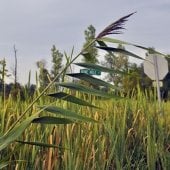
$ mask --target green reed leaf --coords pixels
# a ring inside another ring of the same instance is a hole
[[[51,113],[63,115],[62,116],[68,117],[75,120],[89,122],[94,122],[96,123],[97,121],[91,118],[81,115],[69,110],[64,109],[59,107],[53,106],[43,106],[39,108],[44,109],[42,110],[47,111]]]
[[[86,87],[86,86],[75,83],[59,83],[60,86],[71,89],[82,92],[97,96],[110,99],[111,98],[119,98],[119,99],[121,98],[112,94],[107,93],[100,90],[92,89],[94,88]]]
[[[126,75],[127,73],[123,71],[117,70],[112,69],[98,65],[90,63],[73,63],[76,65],[87,68],[92,69],[101,70],[99,71],[106,72],[113,73]]]
[[[123,49],[119,48],[108,47],[102,46],[98,46],[96,47],[103,50],[110,51],[116,53],[120,53],[136,58],[141,60],[145,60],[143,58],[133,53]]]
[[[81,80],[85,80],[83,81],[89,82],[89,83],[94,85],[107,87],[118,90],[122,90],[116,86],[115,86],[100,79],[98,79],[94,77],[87,74],[81,73],[73,73],[71,74],[66,74],[69,76],[80,79]]]
[[[7,133],[0,137],[0,151],[7,147],[7,146],[18,138],[30,124],[37,116],[37,115],[38,114],[34,115],[21,122],[19,125],[19,123],[11,130]]]
[[[44,117],[40,117],[33,120],[32,123],[36,123],[47,124],[67,124],[74,123],[72,120],[64,118],[53,117],[49,116],[42,116]]]
[[[25,144],[37,146],[42,147],[46,147],[51,148],[49,147],[55,148],[66,149],[68,148],[64,148],[56,145],[44,143],[39,142],[35,142],[23,141],[17,140],[16,142],[23,144]]]
[[[8,161],[4,162],[0,162],[0,169],[2,169],[9,165],[10,162]]]
[[[81,99],[69,94],[62,92],[58,92],[56,93],[46,94],[49,96],[60,99],[70,102],[80,105],[85,106],[91,107],[98,108],[98,107],[91,104]]]

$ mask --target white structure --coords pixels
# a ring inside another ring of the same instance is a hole
[[[166,59],[162,56],[157,54],[149,54],[151,55],[147,56],[144,62],[144,73],[152,80],[156,80],[158,77],[158,80],[163,80],[166,75],[167,75],[168,71],[168,63]]]
[[[162,56],[157,54],[151,54],[147,56],[144,62],[144,72],[150,79],[155,80],[156,80],[157,92],[158,100],[160,105],[161,100],[160,89],[160,83],[159,81],[164,79],[168,72],[168,63],[166,59]]]

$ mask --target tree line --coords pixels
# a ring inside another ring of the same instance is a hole
[[[152,82],[144,73],[142,64],[130,63],[128,55],[120,53],[107,53],[103,55],[105,56],[100,56],[99,50],[98,52],[96,41],[82,54],[82,62],[88,63],[99,64],[109,68],[116,70],[122,71],[128,74],[110,73],[109,72],[106,76],[102,77],[107,81],[114,84],[116,86],[120,87],[125,94],[135,92],[139,88],[144,91],[147,89],[153,89]],[[62,53],[54,44],[51,49],[51,58],[52,65],[51,70],[47,70],[47,64],[45,60],[41,60],[36,62],[38,70],[38,75],[36,75],[37,83],[36,85],[31,85],[30,82],[27,85],[23,86],[17,81],[17,51],[14,45],[15,59],[15,65],[14,76],[15,78],[13,83],[7,84],[4,82],[6,76],[11,76],[8,74],[8,70],[6,70],[6,63],[5,59],[0,61],[0,92],[3,97],[8,96],[11,94],[15,97],[19,94],[24,100],[25,93],[29,93],[32,96],[37,88],[40,90],[45,88],[50,81],[52,81],[55,76],[59,74],[63,67],[68,61],[70,56],[69,57],[66,53]],[[85,47],[89,42],[95,38],[96,34],[96,30],[93,25],[89,25],[84,32],[85,41],[82,47]],[[165,78],[163,82],[163,86],[161,90],[167,93],[170,89],[170,72]],[[58,78],[56,82],[64,81],[65,77],[65,73],[63,76]],[[125,49],[124,45],[119,44],[117,49]],[[57,82],[52,90],[58,91]],[[170,70],[170,60],[168,57],[168,66]],[[66,73],[72,72],[71,68],[68,70],[66,70]],[[103,61],[99,58],[103,57]],[[148,55],[149,51],[145,54]]]

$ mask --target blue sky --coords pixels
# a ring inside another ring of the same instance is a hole
[[[32,82],[35,82],[36,60],[45,59],[50,67],[51,55],[50,57],[51,51],[50,50],[53,44],[62,52],[65,51],[69,53],[74,45],[75,53],[80,50],[84,41],[84,30],[91,24],[95,26],[97,34],[106,26],[119,18],[137,10],[137,13],[129,18],[129,21],[125,24],[126,29],[122,35],[116,36],[116,38],[130,42],[136,43],[148,47],[154,47],[161,52],[166,54],[170,53],[170,0],[144,0],[140,1],[134,0],[118,0],[120,1],[109,0],[63,0],[0,0],[0,59],[6,58],[8,69],[10,72],[14,66],[14,58],[13,45],[15,45],[18,51],[17,53],[18,59],[18,80],[23,84],[27,82],[29,69],[32,71]],[[138,54],[143,55],[141,51],[136,51]]]

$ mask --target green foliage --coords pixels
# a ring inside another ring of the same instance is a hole
[[[91,68],[102,71],[102,72],[106,72],[119,74],[123,74],[124,75],[128,73],[118,70],[112,68],[104,67],[103,66],[90,63],[75,63],[76,65],[87,68]]]
[[[41,89],[43,89],[48,85],[50,76],[49,77],[49,73],[46,67],[46,63],[45,60],[39,60],[41,61],[37,61],[36,63],[39,70],[39,84]]]
[[[3,98],[5,99],[5,78],[7,70],[6,69],[6,63],[5,59],[4,59],[0,61],[1,68],[0,69],[0,83],[2,86],[2,90],[1,88]]]
[[[169,125],[170,121],[169,112],[169,102],[163,104],[163,113],[161,116],[159,113],[156,101],[148,98],[139,90],[135,98],[118,100],[104,100],[93,98],[92,102],[104,109],[101,110],[84,107],[76,106],[70,102],[62,100],[54,103],[62,107],[63,114],[58,114],[61,110],[55,107],[47,106],[51,118],[49,120],[46,112],[42,112],[33,120],[31,125],[25,129],[19,137],[16,136],[16,142],[11,143],[9,146],[1,150],[1,157],[2,163],[0,163],[1,167],[5,166],[9,169],[18,167],[20,169],[29,169],[27,168],[37,169],[41,167],[41,169],[46,169],[47,165],[54,169],[60,169],[58,164],[62,164],[63,169],[81,169],[83,168],[94,169],[151,169],[160,166],[164,169],[168,169],[170,162],[168,149],[170,140],[170,134]],[[18,109],[28,106],[23,104],[20,100],[18,104],[19,107],[13,107],[17,104],[9,100],[6,106],[9,112],[12,106],[12,111],[7,113],[5,121],[6,129],[14,122],[9,117],[15,117]],[[59,116],[66,117],[61,119],[75,120],[83,123],[71,123],[63,125],[53,124],[45,125],[43,122],[44,116],[46,121],[50,122],[54,120],[59,120]],[[77,115],[89,117],[93,120],[95,120],[99,123],[86,123],[86,120],[82,122],[69,112],[75,110]],[[51,102],[47,96],[44,96],[41,104],[46,104]],[[33,108],[32,113],[36,112],[37,108]],[[8,160],[5,155],[10,155]],[[81,109],[82,115],[79,114]],[[69,95],[71,91],[67,91]],[[76,98],[80,95],[76,94]],[[64,113],[66,109],[68,112]]]
[[[59,85],[63,87],[64,87],[74,90],[79,91],[85,93],[91,94],[92,95],[101,97],[106,98],[119,98],[119,99],[122,97],[116,96],[113,94],[107,93],[100,90],[95,89],[93,88],[87,87],[84,85],[79,84],[75,83],[60,83]]]
[[[0,137],[0,151],[1,151],[5,148],[11,143],[17,139],[24,131],[36,117],[38,115],[34,115],[28,118],[24,121],[18,125],[18,124],[11,130],[7,133]]]
[[[98,79],[96,78],[83,73],[74,73],[72,74],[68,74],[69,76],[74,77],[79,79],[90,83],[99,87],[102,86],[108,88],[119,89],[117,87],[100,79]]]
[[[129,45],[132,46],[139,48],[148,52],[148,51],[153,50],[151,51],[157,54],[159,54],[166,57],[168,56],[164,54],[157,51],[153,48],[149,48],[135,44],[128,42],[112,38],[108,37],[100,37],[99,39],[98,37],[98,42],[112,43],[115,44]],[[142,57],[141,59],[143,60]]]
[[[136,92],[137,94],[137,88],[140,86],[142,89],[141,85],[143,84],[141,84],[142,80],[141,74],[142,72],[142,68],[138,66],[136,65],[138,64],[132,64],[128,66],[130,67],[129,68],[128,70],[129,74],[123,77],[122,81],[122,85],[124,92],[131,92],[129,93]]]
[[[83,61],[86,63],[94,63],[92,64],[98,63],[98,58],[97,60],[98,52],[96,48],[95,49],[96,43],[97,42],[93,42],[86,50],[82,55],[83,55]],[[84,33],[85,35],[85,44],[84,42],[83,48],[87,46],[89,43],[95,39],[95,34],[96,30],[95,30],[94,26],[90,25]]]
[[[0,161],[0,169],[2,169],[6,167],[7,167],[10,162],[3,162],[1,163]]]
[[[55,148],[65,149],[67,148],[62,148],[59,146],[54,145],[50,144],[43,143],[39,142],[35,142],[21,141],[15,141],[22,144],[25,144],[32,145],[41,147],[52,148],[50,147]]]
[[[98,122],[92,119],[81,115],[76,113],[69,110],[64,109],[59,107],[53,106],[42,106],[44,107],[39,107],[42,109],[48,112],[56,114],[59,114],[65,117],[67,117],[74,120],[89,122],[94,122],[92,123]]]
[[[0,61],[0,67],[1,65],[0,72],[0,79],[1,83],[4,83],[5,79],[5,76],[9,77],[11,75],[7,75],[8,70],[6,68],[6,60],[4,59]]]
[[[118,56],[116,56],[118,61],[116,62],[118,62],[117,65],[118,63],[117,67],[120,67],[122,63],[122,62],[126,64],[123,66],[127,67],[126,65],[128,60],[128,56],[130,56],[134,57],[138,59],[144,60],[143,58],[133,53],[126,50],[125,51],[125,47],[123,45],[119,44],[117,48],[109,47],[104,46],[103,48],[103,46],[97,47],[104,50],[109,51],[116,53],[118,53]]]
[[[126,98],[122,98],[121,91],[118,96],[114,94],[115,86],[88,75],[80,74],[68,74],[68,75],[86,82],[91,82],[100,88],[98,89],[73,82],[67,82],[57,83],[61,88],[63,92],[51,93],[47,94],[51,86],[64,75],[70,66],[80,55],[87,54],[95,54],[95,51],[89,49],[99,40],[101,45],[106,43],[101,40],[107,35],[120,33],[124,23],[133,13],[121,18],[107,27],[95,38],[95,31],[91,25],[86,32],[86,40],[90,40],[84,47],[81,52],[72,59],[73,53],[70,58],[65,54],[67,61],[65,67],[51,79],[43,61],[36,62],[40,72],[39,80],[42,91],[37,93],[32,102],[27,101],[21,101],[19,97],[16,101],[9,99],[4,105],[0,105],[1,111],[0,117],[1,123],[0,149],[1,153],[0,157],[2,160],[0,163],[1,168],[7,166],[8,169],[85,169],[155,169],[160,166],[163,169],[167,169],[170,163],[168,146],[170,142],[170,138],[169,125],[170,121],[169,112],[169,103],[162,103],[161,116],[155,96],[150,91],[150,98],[142,93],[139,88],[134,90],[138,91],[134,97],[127,93]],[[132,80],[136,75],[124,73],[127,69],[126,64],[120,65],[122,70],[109,68],[94,64],[98,61],[94,57],[87,60],[92,63],[77,63],[77,65],[88,68],[92,68],[111,73],[120,73],[125,76],[132,76]],[[113,50],[123,54],[119,56],[123,61],[125,53],[127,55],[138,56],[118,47]],[[106,91],[101,90],[100,86],[107,87]],[[113,49],[105,48],[110,54]],[[118,42],[121,44],[119,40],[112,40],[113,43]],[[147,48],[131,44],[131,45],[145,49]],[[54,48],[54,56],[58,55]],[[35,103],[39,106],[35,107]]]
[[[74,103],[79,105],[92,107],[97,108],[99,108],[95,106],[86,101],[81,99],[77,97],[64,92],[58,92],[56,93],[52,93],[47,95],[55,98],[64,100],[70,102]]]
[[[52,66],[51,73],[51,77],[52,79],[56,77],[59,73],[61,71],[62,67],[63,54],[58,50],[56,48],[54,44],[51,50],[52,60],[53,65]],[[60,77],[58,77],[58,80],[57,78],[56,82],[60,82]]]
[[[37,118],[32,121],[32,123],[36,123],[47,124],[67,124],[72,123],[74,122],[69,119],[63,118],[62,118],[47,116],[40,116],[42,117]]]
[[[131,53],[126,51],[124,47],[120,44],[119,43],[118,48],[104,47],[100,47],[98,48],[103,49],[107,51],[110,51],[114,54],[111,54],[109,53],[105,55],[105,60],[107,61],[103,64],[110,68],[113,69],[114,67],[114,69],[122,71],[127,73],[128,71],[128,56],[126,55],[131,55],[136,56]],[[115,84],[117,86],[121,86],[122,84],[122,82],[123,76],[119,74],[108,74],[107,78],[109,82],[111,82]]]

